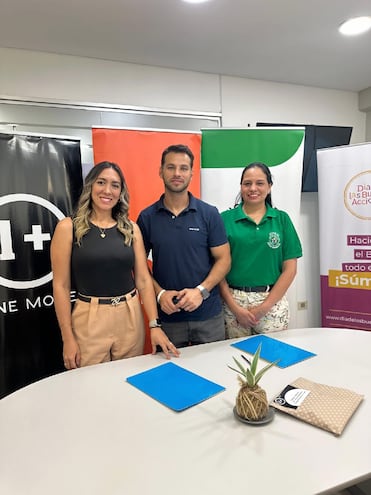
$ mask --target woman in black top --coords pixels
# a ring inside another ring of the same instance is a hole
[[[51,244],[54,304],[63,339],[63,355],[65,367],[69,369],[142,354],[145,334],[140,298],[150,321],[152,349],[155,353],[156,345],[160,346],[169,358],[169,352],[179,353],[158,325],[158,314],[152,280],[149,272],[140,228],[128,218],[129,198],[125,181],[119,166],[110,162],[101,162],[88,173],[74,218],[66,217],[58,223]],[[71,278],[77,290],[77,299],[72,314],[70,300]]]

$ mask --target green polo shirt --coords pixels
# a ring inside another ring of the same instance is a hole
[[[238,286],[257,286],[274,284],[281,274],[283,261],[295,258],[302,257],[302,248],[299,238],[290,218],[286,212],[267,206],[267,211],[258,226],[245,214],[241,204],[234,208],[221,213],[226,230],[228,239],[230,244],[232,261],[231,269],[226,278],[229,285]]]

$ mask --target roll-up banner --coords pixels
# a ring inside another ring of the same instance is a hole
[[[0,398],[32,382],[63,370],[61,337],[54,311],[52,291],[52,277],[50,259],[50,241],[57,222],[65,216],[71,214],[81,190],[82,182],[80,143],[78,139],[59,137],[0,133]]]
[[[239,192],[241,176],[244,167],[252,162],[264,162],[270,169],[273,181],[272,196],[273,206],[287,212],[298,230],[299,221],[305,129],[301,128],[258,128],[236,129],[223,128],[217,129],[206,129],[202,131],[201,188],[201,195],[202,199],[218,207],[220,212],[234,207],[236,198]],[[296,282],[294,281],[287,293],[288,300],[291,308],[296,307]],[[296,328],[296,313],[291,311],[290,328]]]
[[[123,171],[130,195],[130,218],[135,222],[141,210],[158,200],[164,190],[163,182],[159,176],[162,152],[167,147],[174,144],[183,144],[189,146],[194,155],[193,175],[189,190],[196,196],[200,196],[200,155],[201,133],[166,130],[99,128],[93,128],[93,147],[95,164],[102,161],[111,161],[117,163]],[[145,353],[151,352],[148,328],[147,329],[145,347]],[[146,323],[148,327],[148,321],[144,314]]]
[[[301,187],[305,132],[304,128],[256,128],[238,129],[221,128],[202,130],[201,191],[202,199],[217,206],[220,211],[233,207],[237,195],[240,189],[240,181],[243,168],[251,162],[263,162],[270,168],[273,180],[272,196],[273,206],[286,211],[297,228],[298,224],[300,209]]]
[[[371,143],[353,145],[317,151],[319,208],[320,238],[320,264],[322,327],[350,328],[365,330],[371,330]]]

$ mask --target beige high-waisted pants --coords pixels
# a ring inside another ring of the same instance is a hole
[[[72,314],[72,324],[74,334],[80,349],[81,357],[81,366],[86,366],[143,354],[145,331],[140,301],[136,291],[133,297],[130,293],[126,295],[126,300],[115,305],[98,303],[98,298],[92,297],[90,302],[85,302],[77,299]]]

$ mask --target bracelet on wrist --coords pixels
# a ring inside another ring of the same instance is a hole
[[[160,304],[160,299],[163,294],[165,291],[165,289],[162,289],[158,294],[156,300],[157,298],[157,303]]]

